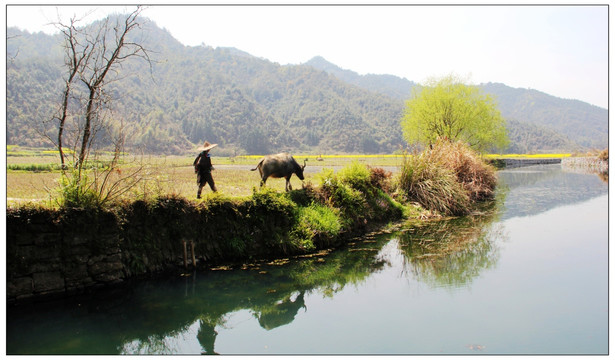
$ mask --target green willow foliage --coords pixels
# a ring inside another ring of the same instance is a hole
[[[508,144],[505,122],[501,115],[495,102],[490,96],[481,93],[478,87],[463,84],[460,79],[451,75],[443,78],[431,80],[423,87],[415,92],[412,98],[407,103],[402,123],[402,127],[405,139],[411,144],[418,143],[427,146],[435,143],[438,138],[444,138],[454,141],[462,140],[476,150],[482,152],[493,149],[505,149]]]

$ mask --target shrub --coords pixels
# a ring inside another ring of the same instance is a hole
[[[314,241],[327,244],[339,234],[341,230],[341,224],[340,219],[336,211],[326,206],[312,202],[310,206],[299,208],[297,214],[297,225],[290,236],[297,242],[299,242],[301,247],[306,250],[313,250],[315,247]]]
[[[337,177],[336,177],[333,169],[329,168],[322,168],[320,172],[315,175],[315,178],[319,181],[319,185],[321,188],[325,187],[329,187],[337,185]]]
[[[332,194],[329,200],[330,205],[341,210],[343,214],[344,223],[349,224],[360,222],[367,216],[367,205],[365,197],[361,191],[354,189],[348,185],[340,183],[332,190]]]
[[[292,201],[287,193],[281,193],[266,187],[264,187],[254,191],[251,200],[254,207],[259,209],[264,212],[270,212],[279,213],[288,217],[292,215],[297,205]]]
[[[72,207],[95,208],[100,207],[102,200],[93,185],[85,173],[80,178],[76,173],[70,172],[68,173],[63,173],[59,182],[59,191],[60,195],[58,199],[59,205],[65,207]]]
[[[451,142],[443,140],[438,140],[428,154],[432,161],[440,163],[445,167],[451,169],[467,192],[471,201],[480,201],[493,198],[497,180],[495,168],[485,163],[474,150],[460,141],[456,142]]]
[[[411,201],[416,201],[428,210],[435,210],[447,215],[462,215],[468,213],[471,202],[493,198],[497,180],[495,169],[483,161],[476,152],[461,142],[451,142],[439,139],[432,147],[413,157],[404,159],[399,185]]]
[[[608,148],[605,149],[599,153],[598,158],[599,159],[603,161],[608,162],[609,157],[608,156]]]
[[[371,173],[369,169],[363,164],[355,160],[351,164],[347,165],[340,170],[337,175],[339,181],[343,183],[347,184],[353,188],[359,190],[363,190],[367,187],[370,182]]]
[[[425,153],[405,158],[402,164],[399,182],[399,186],[406,194],[409,201],[415,201],[428,210],[434,210],[447,215],[463,215],[467,213],[470,202],[470,199],[462,185],[458,182],[456,177],[452,170],[443,166],[439,163],[434,161]]]
[[[369,181],[371,185],[376,188],[380,189],[386,193],[390,193],[391,189],[391,183],[392,173],[391,171],[387,171],[382,168],[370,168],[370,177]]]

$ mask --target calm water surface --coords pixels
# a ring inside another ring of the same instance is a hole
[[[595,175],[562,172],[558,165],[507,170],[499,173],[502,184],[498,204],[478,217],[442,221],[423,226],[408,224],[389,234],[372,235],[356,241],[346,249],[316,256],[265,263],[247,264],[241,269],[201,272],[171,279],[143,282],[95,298],[7,308],[7,353],[12,354],[302,354],[608,354],[608,185]]]

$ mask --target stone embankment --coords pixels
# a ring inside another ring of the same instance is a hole
[[[151,202],[137,201],[115,209],[50,209],[34,207],[7,208],[7,301],[12,304],[17,301],[83,293],[93,288],[108,286],[130,279],[167,272],[180,273],[194,266],[206,268],[222,264],[230,264],[271,258],[292,256],[340,246],[349,239],[385,222],[401,219],[402,211],[383,200],[365,201],[364,207],[340,233],[332,234],[310,230],[311,239],[291,235],[299,229],[307,226],[295,217],[298,205],[290,199],[300,202],[310,202],[303,189],[289,195],[272,192],[256,193],[248,200],[228,200],[215,198],[201,203],[173,197],[161,198]]]
[[[497,168],[515,168],[536,165],[559,164],[563,161],[559,158],[550,158],[528,159],[514,159],[496,159],[488,160],[488,162]]]
[[[7,213],[7,300],[11,301],[26,298],[62,293],[76,293],[92,287],[120,282],[124,277],[120,240],[117,222],[111,214],[94,217],[86,212],[72,211],[61,215],[50,211],[25,210]]]

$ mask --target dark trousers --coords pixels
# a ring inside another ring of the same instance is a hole
[[[210,187],[212,191],[216,192],[217,190],[214,180],[210,171],[205,171],[207,172],[199,172],[197,176],[197,183],[199,187],[198,190],[197,194],[197,198],[201,197],[202,190],[205,185],[205,184],[209,184]]]

